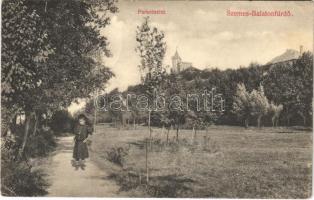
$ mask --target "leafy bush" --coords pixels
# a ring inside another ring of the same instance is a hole
[[[2,195],[9,196],[41,196],[47,194],[46,190],[47,184],[43,177],[43,173],[39,171],[31,171],[26,164],[14,162],[12,162],[7,165],[2,166],[2,170],[1,179],[2,182],[1,187]]]
[[[31,167],[23,160],[12,159],[14,158],[15,151],[7,147],[11,147],[10,142],[12,141],[8,140],[2,139],[1,154],[2,158],[1,159],[1,187],[2,195],[7,196],[41,196],[46,194],[46,190],[47,184],[43,178],[44,174],[39,171],[32,171]]]
[[[48,129],[38,128],[36,133],[34,135],[31,131],[32,134],[28,137],[24,151],[24,155],[28,157],[33,157],[31,158],[45,156],[50,152],[56,147],[56,144],[54,132],[50,129]],[[18,149],[21,145],[23,141],[24,130],[24,126],[15,126],[13,131],[15,136],[14,139],[14,143],[13,141],[14,147],[12,145],[12,151],[18,152]]]
[[[38,157],[45,156],[50,152],[56,147],[55,136],[51,130],[41,130],[41,132],[37,135],[32,135],[28,138],[28,142],[26,144],[25,150],[25,154],[29,156],[30,157]]]
[[[124,147],[119,147],[117,148],[112,148],[108,151],[107,152],[107,160],[116,164],[119,166],[123,167],[125,155],[126,157],[128,154],[128,150],[123,148]]]
[[[2,195],[9,196],[41,196],[46,194],[46,190],[47,184],[44,178],[44,174],[40,171],[34,171],[27,161],[28,158],[40,157],[46,155],[54,149],[56,145],[55,138],[52,130],[46,129],[37,129],[37,132],[35,134],[31,134],[28,139],[24,151],[23,158],[19,158],[18,155],[19,149],[22,143],[23,135],[24,131],[23,126],[15,126],[14,131],[14,137],[13,135],[5,137],[2,137],[1,150],[1,187]]]

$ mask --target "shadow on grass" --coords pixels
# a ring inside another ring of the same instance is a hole
[[[152,174],[147,183],[146,179],[146,172],[137,168],[132,167],[133,163],[127,163],[127,156],[135,150],[145,151],[144,150],[148,144],[149,153],[168,152],[166,153],[175,154],[180,151],[191,154],[196,153],[202,153],[206,154],[218,152],[219,149],[215,141],[211,141],[210,138],[200,138],[197,140],[190,141],[184,138],[179,140],[174,139],[165,141],[157,138],[152,138],[152,141],[148,142],[144,140],[129,142],[128,145],[132,149],[130,152],[121,147],[111,149],[107,151],[105,158],[112,163],[120,167],[121,168],[103,179],[110,179],[115,181],[120,187],[120,192],[133,192],[143,195],[142,197],[148,196],[151,197],[188,197],[193,196],[193,184],[195,181],[184,176],[171,172],[160,176],[157,169],[153,167],[148,170]],[[156,174],[156,176],[152,175]]]
[[[195,182],[191,179],[181,176],[173,174],[173,175],[162,176],[158,176],[150,177],[147,185],[146,181],[146,177],[142,175],[130,172],[124,171],[123,172],[110,175],[103,179],[108,179],[116,181],[120,188],[120,192],[125,192],[136,189],[142,191],[147,195],[151,197],[181,197],[185,196],[192,191],[189,185]]]
[[[145,140],[141,141],[131,142],[127,143],[127,144],[136,146],[137,147],[140,149],[144,149],[146,144],[145,141]]]

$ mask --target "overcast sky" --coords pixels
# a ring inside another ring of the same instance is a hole
[[[166,10],[166,15],[149,15],[151,20],[152,24],[164,32],[167,45],[167,49],[164,64],[171,65],[171,56],[174,54],[177,46],[179,54],[184,61],[192,62],[193,66],[200,69],[208,67],[218,67],[219,69],[234,68],[241,66],[246,66],[251,62],[256,62],[263,64],[269,61],[276,56],[280,55],[287,49],[292,49],[299,50],[299,46],[303,45],[305,50],[312,50],[313,44],[313,9],[312,2],[233,2],[191,1],[160,1],[156,2],[150,1],[122,1],[118,3],[119,12],[112,17],[111,24],[101,32],[109,39],[110,47],[113,57],[104,59],[105,64],[116,74],[116,78],[111,79],[108,86],[108,90],[118,87],[121,91],[125,89],[130,85],[133,85],[139,82],[139,73],[137,65],[139,64],[139,57],[135,51],[136,43],[135,39],[136,27],[142,23],[144,15],[138,15],[138,9],[147,10]],[[294,16],[288,17],[234,17],[225,15],[228,9],[235,11],[257,10],[268,11],[280,10],[281,11],[289,10]]]

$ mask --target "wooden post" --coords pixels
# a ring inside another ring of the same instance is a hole
[[[148,162],[148,142],[146,138],[146,146],[145,144],[146,148],[145,147],[146,155],[146,182],[148,185],[149,181],[149,177]]]
[[[178,143],[179,140],[179,124],[177,124],[176,133],[176,139]]]
[[[152,141],[151,128],[151,124],[150,126],[151,122],[151,110],[149,110],[148,122],[149,134],[150,150],[152,147]]]
[[[192,140],[194,141],[195,138],[193,137],[195,137],[194,134],[195,129],[195,125],[193,125],[192,134]]]
[[[170,127],[167,132],[167,146],[169,142],[169,135]]]
[[[95,97],[94,112],[94,130],[93,130],[95,135],[96,132],[96,128],[97,118],[97,104],[96,106],[97,101],[96,101],[98,93],[97,89],[96,89],[95,93]]]

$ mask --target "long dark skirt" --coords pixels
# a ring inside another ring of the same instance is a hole
[[[86,143],[83,143],[83,141],[75,141],[75,143],[73,153],[73,157],[75,160],[84,159],[89,157],[88,148]]]

